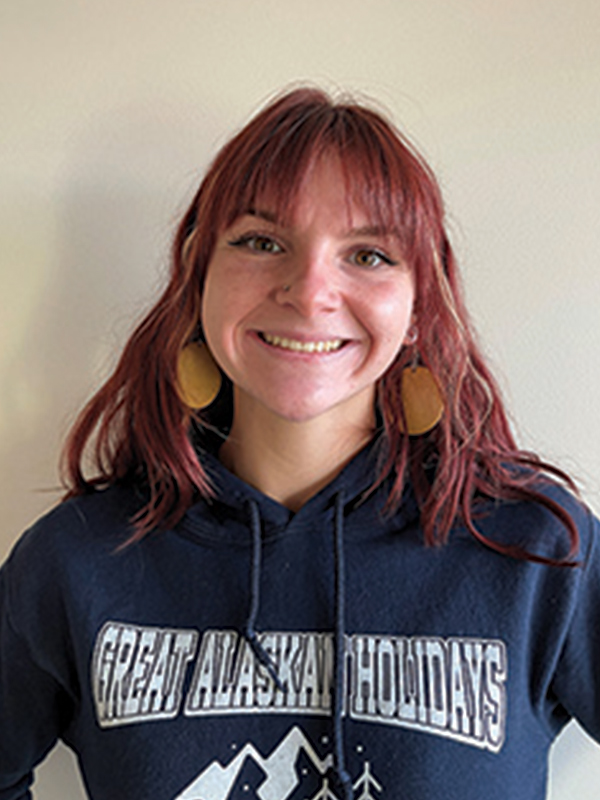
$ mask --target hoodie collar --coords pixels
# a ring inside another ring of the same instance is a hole
[[[209,500],[202,499],[188,510],[180,525],[191,533],[229,544],[236,543],[248,544],[248,502],[256,504],[262,522],[264,538],[270,538],[284,531],[292,519],[313,519],[321,516],[332,509],[338,494],[343,493],[345,506],[348,510],[359,507],[364,503],[375,504],[382,513],[389,493],[390,481],[386,479],[377,489],[372,490],[382,443],[382,436],[377,436],[362,449],[340,472],[333,480],[311,498],[295,513],[237,477],[220,462],[215,452],[208,449],[199,449],[200,459],[213,487],[214,495]],[[402,517],[412,518],[417,510],[412,491],[407,485],[399,513]]]

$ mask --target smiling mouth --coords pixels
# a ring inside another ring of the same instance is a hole
[[[282,337],[265,333],[259,333],[261,339],[271,346],[290,351],[306,353],[326,353],[339,350],[344,344],[344,340],[338,338],[330,340],[310,341],[302,341],[290,338]]]

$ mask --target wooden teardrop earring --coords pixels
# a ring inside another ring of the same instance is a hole
[[[439,422],[444,412],[444,403],[438,386],[432,373],[427,367],[418,364],[418,353],[415,346],[418,336],[418,330],[414,325],[407,337],[407,344],[413,347],[413,354],[412,363],[402,370],[401,381],[401,396],[406,429],[409,436],[419,436],[431,431]]]
[[[203,342],[195,341],[188,344],[181,350],[178,360],[177,368],[178,390],[181,400],[191,409],[200,410],[209,406],[216,398],[219,393],[222,383],[222,375],[207,345]]]

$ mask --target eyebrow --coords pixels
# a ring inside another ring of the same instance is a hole
[[[350,237],[356,236],[377,237],[386,237],[394,235],[395,232],[383,226],[375,226],[364,226],[350,229],[347,234]]]
[[[280,221],[278,217],[275,213],[265,210],[250,208],[245,211],[243,215],[254,216],[265,220],[274,224],[279,224]]]

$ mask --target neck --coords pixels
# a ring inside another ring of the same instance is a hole
[[[293,422],[273,414],[259,404],[246,401],[235,405],[234,419],[230,435],[220,450],[219,457],[227,468],[246,482],[293,511],[297,511],[309,499],[330,482],[373,436],[375,425],[375,417],[372,404],[359,416],[329,413],[307,421]]]

